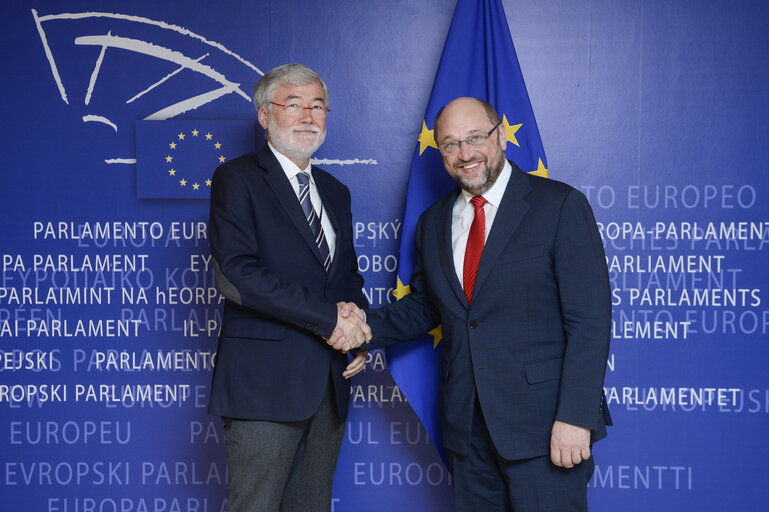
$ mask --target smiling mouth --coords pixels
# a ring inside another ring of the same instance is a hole
[[[476,171],[483,162],[480,160],[475,161],[456,165],[455,167],[462,172],[467,173],[471,173]]]

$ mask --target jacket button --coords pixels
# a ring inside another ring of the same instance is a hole
[[[473,329],[477,328],[477,321],[474,320],[470,322],[469,326]]]

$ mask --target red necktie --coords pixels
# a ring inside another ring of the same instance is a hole
[[[474,218],[470,228],[464,259],[463,272],[463,285],[468,304],[471,303],[475,281],[482,252],[484,247],[485,239],[485,213],[483,207],[486,203],[486,199],[481,196],[474,196],[470,201],[475,210]]]

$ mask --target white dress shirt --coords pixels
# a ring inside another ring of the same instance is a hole
[[[298,173],[305,172],[309,177],[310,198],[314,209],[321,221],[321,224],[329,250],[332,261],[335,253],[335,248],[336,234],[329,217],[326,213],[324,208],[312,172],[310,163],[305,169],[301,169],[287,157],[277,150],[268,142],[269,147],[276,157],[291,184],[298,199],[299,197],[299,182],[297,176]]]
[[[459,282],[463,283],[463,274],[464,260],[469,233],[474,217],[474,207],[470,204],[473,194],[462,190],[455,203],[452,213],[452,245],[455,268]],[[512,172],[511,164],[506,160],[505,165],[496,182],[482,195],[488,202],[484,205],[485,223],[485,231],[484,242],[488,237]]]

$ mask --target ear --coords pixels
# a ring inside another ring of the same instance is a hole
[[[497,135],[499,139],[500,146],[503,151],[506,150],[507,142],[508,142],[504,124],[501,124],[497,129]]]
[[[263,107],[258,110],[258,120],[260,124],[265,131],[267,130],[268,122],[268,115],[267,108]]]

